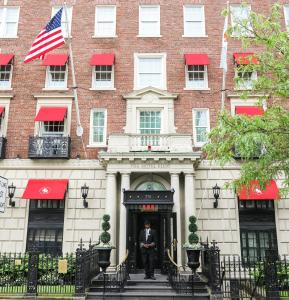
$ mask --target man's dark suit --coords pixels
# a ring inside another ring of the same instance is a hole
[[[154,268],[155,250],[157,246],[157,238],[155,230],[154,230],[150,228],[148,236],[146,240],[146,229],[141,230],[140,234],[139,235],[139,240],[141,251],[142,259],[145,271],[146,277],[153,277],[154,275]],[[149,248],[145,248],[144,246],[145,244],[149,245]]]

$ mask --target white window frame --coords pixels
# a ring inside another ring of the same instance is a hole
[[[90,116],[90,130],[89,139],[89,143],[88,147],[107,147],[107,109],[103,108],[94,108],[96,109],[91,109]],[[94,112],[103,112],[104,114],[104,132],[103,137],[104,135],[103,142],[93,142],[93,116]]]
[[[4,21],[1,27],[1,24],[0,26],[0,38],[18,38],[18,28],[19,24],[20,8],[19,6],[0,6],[1,9],[3,9],[3,12],[2,17]],[[7,16],[7,9],[9,9],[10,8],[17,8],[18,10],[18,16],[16,24],[16,35],[14,36],[8,36],[4,35],[4,32],[6,32]]]
[[[68,38],[68,37],[72,38],[71,32],[72,26],[73,10],[73,6],[67,6],[67,12],[68,18],[69,32],[67,35],[66,23],[64,28],[62,28],[62,30],[64,38]],[[60,10],[62,6],[56,6],[58,5],[54,6],[53,5],[52,10],[51,17],[52,17]],[[64,17],[66,20],[66,16],[65,7],[62,12],[62,23]],[[71,10],[71,13],[68,11]],[[65,27],[65,31],[63,30]]]
[[[205,12],[205,6],[203,5],[197,5],[192,4],[194,5],[184,5],[183,8],[183,22],[184,30],[183,37],[208,37],[208,35],[206,33],[206,29]],[[195,35],[189,34],[188,33],[186,30],[186,10],[187,8],[191,8],[194,7],[202,8],[202,22],[203,26],[202,27],[202,31],[199,35]]]
[[[196,121],[196,112],[199,111],[205,111],[207,115],[207,133],[211,132],[210,131],[210,112],[208,108],[196,108],[192,110],[193,124],[193,132],[194,146],[199,147],[205,146],[204,145],[208,142],[197,142],[197,138]]]
[[[196,87],[190,86],[189,76],[188,65],[185,65],[185,75],[186,85],[185,90],[210,90],[210,88],[208,86],[208,66],[206,65],[204,65],[204,86],[202,87]]]
[[[13,64],[12,62],[8,63],[11,64],[10,76],[9,81],[7,84],[7,86],[1,86],[1,83],[0,86],[0,90],[12,90],[12,85],[13,69]]]
[[[92,85],[91,90],[115,90],[115,88],[114,83],[115,85],[114,76],[114,65],[112,65],[111,77],[111,81],[109,82],[111,82],[110,86],[104,87],[97,86],[97,82],[95,76],[96,70],[95,72],[96,66],[93,66],[92,69]]]
[[[160,134],[164,134],[164,112],[163,114],[164,108],[162,107],[137,107],[137,133],[140,134],[140,116],[141,112],[146,112],[144,111],[151,112],[160,112],[161,122]]]
[[[232,28],[236,24],[233,16],[232,9],[233,7],[237,7],[241,8],[243,7],[242,4],[230,4],[230,14],[231,24]],[[248,4],[244,6],[248,8],[249,16],[251,12],[251,6],[252,5]],[[232,32],[232,37],[238,37],[239,35],[239,33],[237,32]],[[246,33],[248,34],[243,33],[242,36],[246,36],[249,37],[253,35],[248,32]]]
[[[253,86],[253,83],[256,79],[257,81],[257,71],[253,71],[251,77],[251,85],[249,86],[244,86],[245,82],[243,83],[237,84],[239,83],[235,82],[235,90],[252,90]],[[238,78],[238,73],[242,73],[240,72],[238,72],[236,68],[235,70],[235,79]],[[248,72],[243,72],[246,73],[250,73]]]
[[[135,53],[134,56],[134,90],[136,90],[146,88],[144,87],[140,87],[139,80],[139,59],[142,58],[161,58],[162,62],[162,83],[160,87],[154,87],[156,88],[164,90],[167,90],[167,85],[166,62],[167,54],[165,53]]]
[[[141,37],[161,37],[160,30],[160,5],[139,5],[139,32],[138,36]],[[158,30],[155,30],[155,32],[147,35],[142,33],[143,23],[142,18],[141,9],[145,7],[148,8],[157,8],[158,10],[158,17],[157,26]]]
[[[59,87],[51,85],[50,76],[50,67],[52,66],[47,66],[46,69],[46,75],[45,86],[44,90],[68,90],[67,86],[68,76],[68,63],[66,63],[65,66],[66,67],[65,72],[65,78],[62,88],[60,85]]]
[[[44,123],[43,121],[39,122],[39,136],[42,137],[65,137],[66,135],[67,129],[66,131],[67,123],[67,119],[65,116],[63,123],[64,123],[63,130],[62,132],[51,132],[45,131]],[[47,121],[50,122],[55,122],[53,121]]]
[[[289,4],[284,4],[283,8],[284,12],[285,25],[288,32],[289,30]]]
[[[116,32],[116,5],[96,5],[95,10],[95,19],[94,34],[93,38],[113,38],[117,37]],[[97,9],[100,7],[113,7],[114,9],[113,24],[114,22],[114,33],[113,31],[112,35],[103,35],[99,33],[98,32],[97,27],[98,22],[97,17]]]
[[[8,123],[9,110],[10,106],[10,101],[13,96],[14,95],[7,95],[7,97],[3,98],[1,96],[0,102],[0,106],[4,107],[5,109],[3,113],[4,115],[1,116],[2,119],[0,129],[0,136],[2,137],[6,137],[7,133]]]

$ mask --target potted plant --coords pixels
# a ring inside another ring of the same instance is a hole
[[[191,269],[194,275],[195,273],[196,275],[196,271],[200,265],[200,256],[201,246],[199,242],[199,237],[196,233],[198,229],[196,222],[197,220],[195,216],[190,216],[189,221],[190,223],[188,228],[190,233],[188,237],[188,242],[183,246],[186,250],[188,261],[188,265]]]
[[[102,270],[104,273],[109,265],[110,267],[110,258],[111,250],[115,247],[111,246],[110,241],[111,237],[109,232],[108,231],[110,230],[110,226],[109,219],[110,221],[110,216],[105,214],[106,215],[103,215],[102,229],[103,231],[100,236],[100,242],[98,246],[96,247],[98,251],[99,257],[99,267],[103,269]]]

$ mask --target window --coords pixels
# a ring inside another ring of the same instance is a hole
[[[205,19],[204,6],[200,5],[187,5],[189,6],[184,6],[184,36],[191,37],[205,36],[206,35],[205,30]]]
[[[193,127],[194,141],[196,146],[203,146],[207,141],[207,135],[210,129],[209,116],[209,110],[207,109],[194,109],[193,112]]]
[[[155,146],[159,146],[160,144],[160,136],[158,136],[161,132],[161,111],[140,111],[139,114],[139,131],[141,135],[142,133],[141,140],[141,146],[149,146],[147,145]]]
[[[91,117],[90,124],[91,122],[90,131],[90,145],[101,146],[106,146],[106,134],[107,118],[107,114],[106,110],[102,109],[103,110],[92,110],[91,113]]]
[[[284,5],[284,11],[285,23],[288,31],[289,29],[289,5]]]
[[[64,209],[65,203],[65,201],[61,201],[47,200],[30,200],[30,209]]]
[[[18,25],[19,17],[19,7],[0,7],[0,38],[16,38],[17,36]]]
[[[40,123],[41,128],[41,132],[40,132],[42,137],[47,136],[62,136],[64,135],[65,121],[46,121]]]
[[[155,36],[160,36],[160,6],[158,5],[154,6],[150,5],[142,5],[140,6],[139,7],[139,35],[142,36],[152,37]]]
[[[245,36],[251,36],[252,34],[251,30],[252,28],[249,22],[250,10],[251,10],[250,6],[238,5],[232,5],[230,6],[231,16],[231,21],[232,27],[235,27],[235,31],[231,34],[234,36],[240,36],[238,35]]]
[[[11,61],[9,64],[5,65],[1,65],[0,68],[0,89],[7,89],[11,88],[12,71],[13,67]]]
[[[97,37],[115,37],[116,35],[116,6],[96,6],[95,35]]]
[[[136,55],[135,58],[136,77],[135,80],[135,89],[141,89],[150,86],[166,90],[166,67],[165,58],[166,58],[165,54],[156,55],[154,54],[152,55],[148,54],[146,55]]]
[[[67,75],[68,71],[67,64],[63,65],[65,66],[48,66],[47,69],[46,84],[46,88],[53,89],[63,89],[67,88]]]
[[[113,89],[114,87],[114,66],[112,65],[108,65],[106,66],[94,66],[93,69],[93,88],[96,89]]]
[[[237,82],[236,84],[236,88],[242,90],[249,90],[253,88],[254,81],[257,79],[257,72],[255,71],[246,71],[242,72],[240,71],[236,71],[236,78]]]
[[[191,89],[207,89],[208,87],[208,74],[207,70],[208,70],[206,65],[186,65],[186,88]]]
[[[72,7],[67,6],[67,15],[68,19],[67,21],[65,9],[63,9],[61,21],[61,26],[63,34],[64,37],[66,38],[71,35],[71,31],[72,17]],[[52,8],[52,16],[53,16],[60,10],[62,6],[56,6]],[[67,26],[68,24],[69,35],[68,34],[67,30]]]

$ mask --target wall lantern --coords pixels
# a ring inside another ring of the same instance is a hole
[[[89,187],[84,184],[81,188],[81,192],[83,200],[83,206],[84,208],[88,208],[88,201],[87,203],[86,199],[88,195]]]
[[[216,182],[216,185],[211,189],[213,189],[213,193],[215,200],[214,204],[214,208],[217,208],[218,206],[218,200],[220,196],[220,189],[221,189],[217,184]]]
[[[12,184],[8,186],[8,190],[9,204],[11,207],[15,207],[15,201],[12,201],[13,197],[14,197],[16,188],[13,184],[12,182]]]

